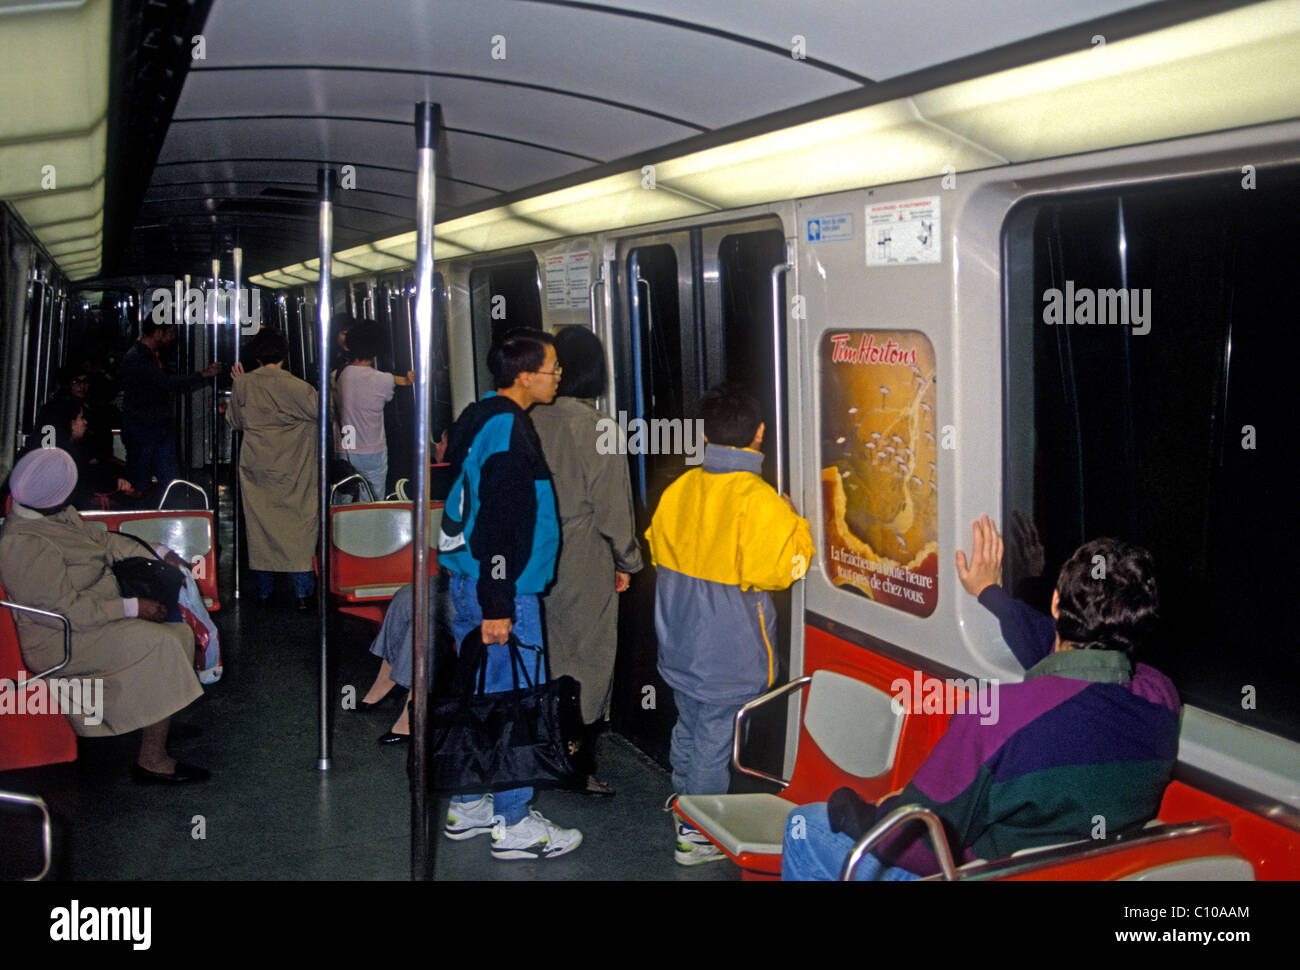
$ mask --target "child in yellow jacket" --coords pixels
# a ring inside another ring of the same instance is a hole
[[[734,719],[739,708],[772,685],[776,673],[774,605],[769,591],[786,588],[805,573],[814,553],[809,523],[761,477],[763,426],[759,406],[750,394],[732,387],[711,390],[700,404],[706,447],[703,464],[683,474],[665,491],[646,534],[657,570],[655,620],[659,649],[658,671],[673,691],[679,716],[672,732],[670,755],[674,785],[678,794],[726,794]],[[676,861],[687,866],[725,857],[696,830],[677,818]]]

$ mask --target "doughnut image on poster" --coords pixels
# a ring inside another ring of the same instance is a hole
[[[822,467],[825,567],[830,580],[881,603],[920,616],[929,616],[937,602],[937,507],[936,370],[934,349],[926,336],[915,331],[843,330],[825,333],[820,348],[822,423]]]

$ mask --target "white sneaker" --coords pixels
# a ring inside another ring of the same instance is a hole
[[[507,826],[503,816],[497,815],[494,820],[492,854],[494,858],[502,860],[541,859],[557,857],[575,849],[582,843],[582,833],[576,829],[566,829],[558,827],[536,810],[531,810],[528,816],[516,824]]]
[[[219,682],[223,673],[223,665],[218,665],[207,670],[197,671],[198,678],[201,684],[206,685],[210,685]]]
[[[492,832],[494,821],[493,795],[489,793],[472,802],[459,802],[454,800],[450,803],[443,835],[452,840],[464,840]]]
[[[676,824],[676,843],[674,855],[675,862],[684,866],[692,866],[728,858],[724,853],[696,828],[686,822],[674,812]]]

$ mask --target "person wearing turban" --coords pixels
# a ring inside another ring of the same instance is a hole
[[[97,703],[82,703],[65,712],[77,734],[87,737],[109,736],[142,730],[140,752],[132,773],[138,784],[203,781],[210,772],[171,758],[166,746],[170,717],[203,694],[195,673],[193,634],[185,623],[165,623],[166,608],[149,598],[123,598],[111,567],[117,561],[142,554],[139,542],[129,536],[105,531],[87,522],[66,502],[77,482],[77,468],[70,454],[58,448],[41,448],[21,458],[10,473],[9,485],[14,504],[0,532],[0,582],[11,600],[65,616],[72,624],[71,660],[54,677],[99,680],[103,686]],[[31,672],[58,665],[65,653],[62,626],[56,621],[14,611],[23,661]],[[169,551],[166,557],[174,566],[185,562]]]

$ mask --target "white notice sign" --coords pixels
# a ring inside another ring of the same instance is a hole
[[[547,255],[544,261],[546,304],[549,310],[584,309],[589,306],[589,288],[591,280],[591,253],[586,251]]]
[[[936,264],[942,261],[940,233],[940,197],[934,196],[889,203],[870,204],[866,206],[867,245],[866,260],[868,266],[879,266],[909,264]]]

